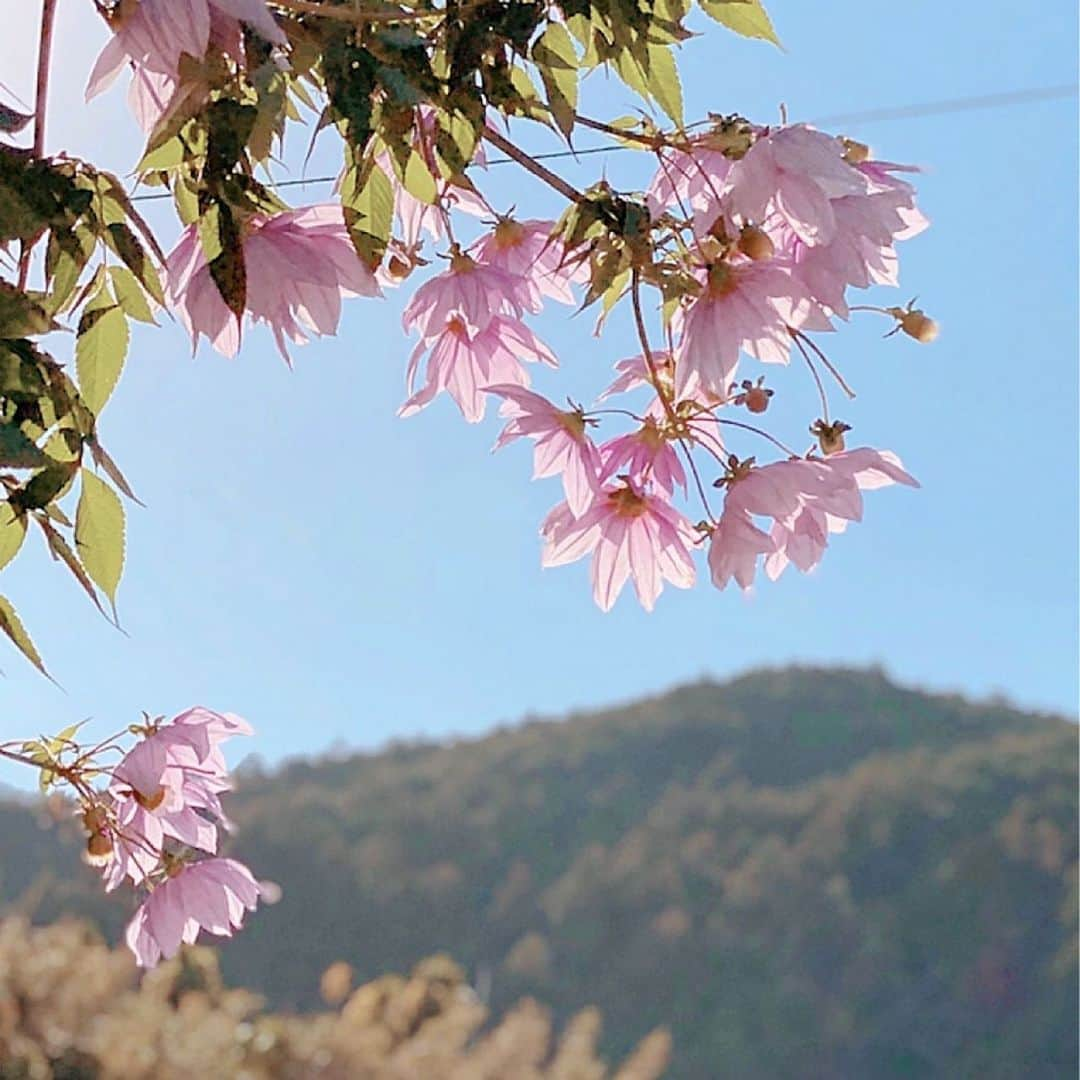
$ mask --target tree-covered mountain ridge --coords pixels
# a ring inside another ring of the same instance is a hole
[[[651,1028],[667,1024],[674,1037],[673,1077],[1075,1076],[1077,728],[1066,718],[897,686],[878,670],[788,669],[756,672],[724,683],[703,680],[639,702],[503,729],[479,739],[388,747],[383,752],[293,762],[271,772],[249,766],[230,804],[237,826],[234,849],[262,875],[282,885],[282,898],[222,951],[226,976],[289,1009],[316,1005],[320,973],[334,960],[348,960],[362,979],[409,968],[435,951],[451,952],[498,1011],[532,993],[564,1020],[588,1003],[601,1007],[607,1053],[624,1053]],[[91,873],[72,870],[75,834],[38,831],[31,807],[4,807],[0,896],[41,922],[67,912],[91,915],[115,938],[126,911],[100,897]]]

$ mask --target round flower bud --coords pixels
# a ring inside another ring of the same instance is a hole
[[[843,140],[844,150],[844,158],[850,165],[857,165],[863,163],[870,157],[870,148],[865,144],[845,137]]]
[[[928,344],[935,340],[938,335],[939,329],[938,324],[932,319],[919,310],[912,310],[904,313],[900,318],[900,325],[903,332],[922,344]]]
[[[90,857],[94,859],[101,859],[111,854],[113,847],[112,841],[107,834],[100,832],[94,832],[89,838],[87,842],[87,852]]]
[[[756,226],[750,225],[742,229],[738,242],[738,249],[742,254],[755,261],[762,261],[771,258],[775,252],[773,242],[765,232]]]
[[[757,414],[764,413],[768,407],[771,393],[760,387],[754,387],[746,393],[744,403],[749,412]]]
[[[399,279],[404,279],[409,276],[412,270],[412,266],[404,259],[397,255],[392,255],[388,261],[387,268],[389,274],[393,277]]]

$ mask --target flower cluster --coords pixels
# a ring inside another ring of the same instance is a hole
[[[101,868],[107,892],[125,881],[148,892],[127,928],[126,939],[140,966],[149,967],[175,954],[182,943],[193,943],[201,931],[228,937],[241,926],[246,911],[254,909],[262,889],[247,868],[235,860],[218,856],[220,829],[229,827],[219,797],[231,787],[221,744],[235,735],[250,735],[253,729],[238,717],[195,707],[167,721],[155,720],[133,729],[139,739],[108,772],[109,782],[105,790],[94,790],[82,780],[89,757],[79,757],[80,768],[69,766],[58,771],[73,784],[79,797],[81,820],[88,833],[87,859]]]
[[[488,397],[497,398],[504,425],[495,449],[525,437],[533,442],[534,478],[558,477],[566,496],[541,525],[542,565],[554,566],[591,556],[595,602],[606,611],[631,579],[642,605],[651,610],[665,582],[683,589],[695,583],[695,553],[705,551],[712,583],[751,588],[760,560],[772,580],[790,564],[806,573],[818,565],[830,537],[861,518],[864,489],[915,482],[891,451],[844,448],[848,425],[832,418],[825,379],[854,395],[814,336],[834,331],[857,310],[878,311],[920,343],[934,339],[937,325],[915,307],[852,305],[849,290],[898,285],[897,243],[927,228],[905,166],[875,159],[867,146],[796,123],[764,128],[732,116],[666,135],[647,125],[640,138],[659,163],[646,192],[623,197],[604,182],[582,195],[556,179],[553,187],[572,196],[573,211],[595,215],[581,227],[498,212],[475,184],[485,137],[506,149],[494,118],[484,120],[465,172],[440,168],[448,131],[434,106],[422,103],[405,111],[391,141],[374,139],[362,164],[354,155],[338,183],[374,176],[393,226],[375,249],[357,243],[356,220],[334,205],[237,215],[245,273],[243,307],[251,321],[267,324],[287,361],[287,343],[337,332],[345,296],[377,297],[431,263],[424,246],[432,242],[447,265],[421,283],[403,309],[403,329],[417,338],[406,368],[407,396],[398,414],[414,416],[445,391],[470,424],[484,419]],[[187,14],[169,16],[156,0],[114,16],[114,38],[100,58],[91,86],[96,92],[124,61],[135,68],[135,85],[163,80],[174,102],[193,77],[181,57],[203,58],[212,47],[238,58],[241,25],[272,47],[282,47],[281,29],[260,0],[201,0],[176,6]],[[590,409],[569,400],[563,408],[532,388],[528,364],[557,369],[558,358],[526,322],[550,302],[571,305],[604,297],[604,321],[622,298],[630,297],[641,352],[615,364],[616,378]],[[233,357],[241,344],[238,303],[229,304],[198,224],[191,224],[167,260],[166,299],[196,343],[204,334],[218,351]],[[745,364],[789,365],[794,355],[803,359],[820,397],[820,416],[806,418],[815,443],[801,452],[759,426],[777,390]],[[456,239],[454,212],[485,224],[469,243]],[[660,317],[650,331],[642,298],[650,287],[661,292]],[[190,819],[172,826],[187,843],[203,825]],[[736,437],[764,441],[738,457],[728,443]],[[632,425],[600,439],[598,428],[628,419]],[[759,461],[763,445],[781,449],[780,460]],[[625,403],[641,389],[652,393],[642,407]],[[722,507],[710,503],[709,482],[724,493]]]

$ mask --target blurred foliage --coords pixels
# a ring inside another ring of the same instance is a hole
[[[620,1068],[611,1072],[595,1053],[601,1018],[594,1008],[575,1015],[556,1042],[550,1012],[531,999],[521,1001],[495,1025],[481,1032],[489,1014],[454,963],[443,955],[420,962],[409,977],[386,975],[347,994],[340,1010],[301,1017],[269,1013],[258,994],[224,987],[213,951],[196,947],[161,966],[136,985],[136,968],[127,951],[109,949],[93,931],[73,921],[33,931],[17,917],[0,924],[0,1079],[5,1080],[217,1080],[309,1080],[498,1080],[656,1080],[665,1068],[671,1039],[663,1029],[649,1034]]]
[[[898,688],[877,672],[786,670],[687,686],[656,698],[555,723],[538,721],[454,745],[394,745],[377,754],[297,762],[271,773],[249,763],[234,800],[239,855],[283,888],[282,902],[259,912],[241,937],[221,949],[224,972],[284,1008],[318,1008],[320,975],[339,960],[366,980],[445,950],[459,959],[498,1012],[528,993],[547,1001],[560,1024],[591,1002],[604,1011],[604,1053],[625,1056],[645,1031],[668,1024],[674,1038],[672,1077],[1070,1077],[1076,1074],[1077,742],[1075,725],[1060,718]],[[9,806],[2,810],[0,896],[40,922],[70,911],[94,916],[115,940],[123,914],[99,896],[92,874],[76,877],[68,869],[77,838],[60,829],[36,836],[34,808]],[[323,986],[341,986],[341,968]]]

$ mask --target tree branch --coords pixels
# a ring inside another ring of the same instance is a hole
[[[488,126],[483,130],[483,137],[517,163],[572,202],[581,203],[586,201],[584,195],[574,187],[521,150],[492,127]]]

